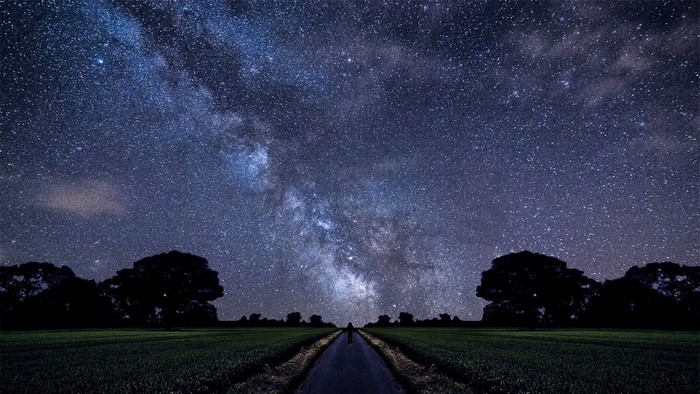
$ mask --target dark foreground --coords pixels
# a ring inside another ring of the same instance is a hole
[[[700,393],[700,332],[633,330],[588,330],[584,329],[523,331],[511,329],[401,328],[366,329],[393,346],[397,346],[413,359],[426,365],[430,365],[479,392],[497,392],[520,393],[532,392],[549,393]]]
[[[251,375],[264,371],[267,364],[271,365],[292,357],[299,349],[336,330],[323,328],[240,328],[236,329],[189,329],[177,331],[123,329],[119,330],[76,330],[13,332],[0,332],[0,393],[47,393],[51,392],[76,393],[180,393],[224,391]]]
[[[372,348],[363,337],[358,334],[353,335],[353,344],[347,344],[347,336],[344,332],[323,353],[309,372],[306,379],[296,392],[300,394],[326,394],[330,393],[341,394],[360,394],[365,393],[380,394],[403,393],[403,391],[382,359]]]
[[[248,376],[267,370],[266,364],[272,365],[290,357],[302,347],[330,333],[334,329],[288,328],[241,328],[235,329],[196,329],[168,332],[153,330],[81,330],[14,332],[0,332],[0,393],[72,392],[99,393],[149,392],[156,393],[225,391]],[[545,330],[533,332],[501,329],[389,328],[367,330],[403,350],[416,360],[445,372],[478,391],[562,393],[700,393],[700,333],[634,330]],[[355,344],[346,345],[344,334],[321,355],[301,387],[302,392],[401,392],[381,360],[359,335],[355,335]]]

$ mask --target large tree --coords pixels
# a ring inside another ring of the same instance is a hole
[[[76,277],[73,271],[66,266],[58,267],[49,263],[32,262],[19,265],[0,267],[0,315],[3,327],[10,328],[37,328],[82,327],[108,323],[111,313],[111,308],[101,296],[94,281],[90,281]]]
[[[592,302],[587,315],[593,324],[606,326],[696,328],[700,328],[700,266],[683,266],[669,262],[663,263],[652,263],[642,267],[635,266],[629,269],[622,278],[606,281]]]
[[[624,277],[637,281],[644,286],[655,290],[664,296],[670,297],[679,303],[690,306],[700,307],[700,267],[696,266],[687,266],[669,262],[664,262],[660,263],[651,263],[642,267],[634,266],[627,271]]]
[[[58,328],[103,326],[111,323],[113,316],[111,306],[106,298],[102,296],[95,281],[74,277],[66,279],[35,296],[28,298],[24,305],[25,321],[30,322],[30,326],[37,327]]]
[[[50,263],[29,262],[20,265],[8,266],[0,266],[0,313],[8,313],[15,309],[27,299],[37,295],[44,291],[57,285],[64,280],[71,278],[76,278],[74,272],[67,266],[58,267]]]
[[[223,288],[220,284],[217,272],[209,268],[207,260],[201,257],[176,251],[172,251],[143,259],[135,262],[133,267],[118,271],[116,275],[100,285],[110,297],[120,318],[136,324],[146,324],[161,323],[167,328],[176,324],[203,324],[216,321],[216,308],[208,302],[223,296]]]
[[[568,268],[565,262],[552,257],[527,251],[500,256],[493,260],[491,268],[483,272],[480,286],[477,287],[477,296],[492,302],[484,308],[484,321],[489,323],[504,324],[525,324],[533,330],[538,323],[563,324],[579,319],[583,313],[597,282],[584,276],[582,271]]]

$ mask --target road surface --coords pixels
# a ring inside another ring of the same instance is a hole
[[[364,394],[406,393],[404,392],[383,360],[374,350],[362,336],[355,332],[352,344],[347,344],[347,334],[344,332],[323,352],[309,372],[305,380],[296,391],[297,394]]]

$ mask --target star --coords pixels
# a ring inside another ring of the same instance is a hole
[[[599,281],[617,278],[632,266],[663,260],[698,266],[700,229],[697,128],[698,10],[695,2],[497,3],[474,1],[453,8],[437,2],[320,2],[248,2],[244,8],[231,2],[140,4],[78,0],[69,6],[44,2],[8,2],[8,34],[0,43],[4,68],[0,142],[4,154],[0,167],[0,234],[0,265],[45,261],[68,266],[83,278],[102,281],[141,258],[175,249],[205,257],[220,276],[226,295],[214,303],[222,321],[260,312],[277,320],[294,311],[323,316],[323,321],[362,323],[406,310],[421,320],[443,313],[479,320],[485,303],[475,295],[481,274],[497,256],[526,249],[556,257]],[[41,16],[41,35],[32,19]]]

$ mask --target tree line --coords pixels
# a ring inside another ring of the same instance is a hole
[[[254,313],[237,321],[222,323],[218,321],[216,309],[210,302],[224,295],[217,272],[209,267],[206,259],[191,254],[171,251],[142,259],[134,263],[133,267],[120,270],[112,277],[100,283],[77,277],[71,269],[65,266],[59,267],[49,263],[31,262],[19,265],[0,267],[0,329],[65,328],[136,326],[156,327],[224,325],[234,327],[276,327],[283,326],[298,327],[302,326],[325,327],[334,325],[323,321],[320,315],[310,315],[309,321],[303,320],[300,312],[289,313],[286,320],[263,319],[261,314]]]
[[[371,322],[366,324],[365,327],[392,327],[396,326],[403,327],[476,327],[480,325],[480,322],[462,320],[457,316],[454,317],[447,313],[439,314],[438,317],[421,320],[414,318],[413,314],[406,312],[400,312],[397,318],[392,322],[390,315],[383,315],[379,316],[376,322]]]
[[[286,326],[291,327],[336,327],[335,324],[328,322],[323,322],[322,316],[314,314],[310,316],[308,321],[304,320],[300,312],[293,312],[288,314],[286,320],[282,319],[279,320],[267,318],[258,313],[253,313],[248,316],[242,316],[239,320],[224,322],[223,325],[227,327],[282,327]]]
[[[208,325],[217,321],[216,309],[210,302],[224,295],[216,270],[210,270],[206,259],[190,254],[173,251],[141,259],[134,263],[133,267],[120,270],[112,277],[100,283],[77,277],[71,269],[65,266],[59,267],[49,263],[32,262],[13,266],[0,267],[0,323],[3,329],[12,328],[57,328],[113,326],[164,326],[168,328],[174,325]]]
[[[649,328],[700,329],[700,267],[680,265],[671,262],[651,263],[641,267],[633,266],[620,278],[599,282],[584,275],[582,271],[566,267],[566,263],[556,258],[527,251],[500,256],[493,260],[490,268],[482,273],[481,282],[476,291],[476,295],[491,302],[484,307],[481,325],[496,326],[522,326],[534,329],[538,326],[628,327]],[[437,318],[414,321],[413,315],[402,311],[393,323],[388,315],[381,316],[368,326],[469,326],[475,323],[462,321],[457,317],[450,319],[450,314],[442,314]]]
[[[664,262],[632,267],[620,278],[599,282],[585,276],[582,271],[567,267],[567,263],[550,256],[524,251],[495,258],[488,270],[483,271],[476,295],[491,302],[484,307],[482,325],[535,327],[546,326],[630,327],[700,329],[700,267]],[[120,270],[112,277],[99,283],[77,277],[69,267],[33,262],[0,268],[0,329],[137,326],[195,326],[218,324],[216,309],[210,302],[224,295],[217,272],[209,268],[207,259],[190,254],[173,251],[138,260],[132,267]],[[319,315],[312,315],[307,322],[299,312],[292,312],[283,320],[267,319],[257,313],[223,324],[230,327],[329,326]],[[463,321],[446,313],[432,319],[416,320],[411,313],[401,312],[395,322],[387,315],[380,316],[373,326],[474,326],[475,322]]]

